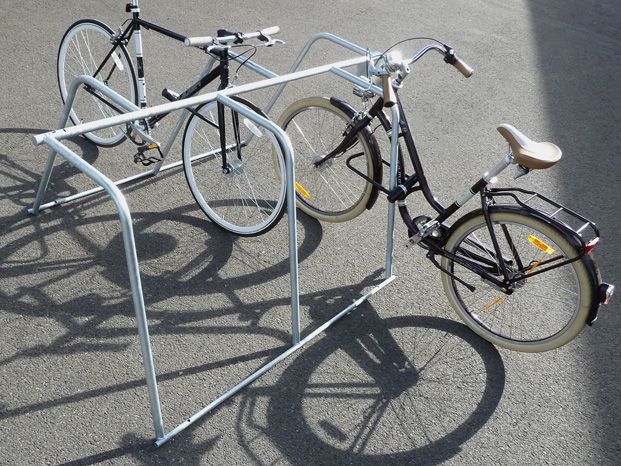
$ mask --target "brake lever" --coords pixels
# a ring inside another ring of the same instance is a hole
[[[277,44],[285,44],[285,41],[279,39],[275,39],[270,36],[263,35],[258,37],[263,42],[265,47],[270,47]]]

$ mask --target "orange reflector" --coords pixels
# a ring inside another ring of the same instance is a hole
[[[492,302],[483,307],[482,311],[485,312],[489,311],[491,308],[497,305],[503,301],[504,299],[501,297],[496,297]]]
[[[297,190],[304,198],[309,199],[311,198],[311,196],[309,192],[305,189],[297,182],[295,182],[295,186]]]
[[[544,242],[537,238],[532,235],[528,235],[528,241],[530,242],[539,249],[546,253],[546,254],[551,255],[554,253],[554,249],[552,248]]]
[[[147,146],[147,147],[149,150],[154,149],[158,147],[158,145],[154,143],[152,143]]]

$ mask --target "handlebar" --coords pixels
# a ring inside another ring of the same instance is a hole
[[[217,44],[221,45],[225,45],[232,42],[233,43],[239,44],[246,40],[256,38],[264,42],[270,42],[270,36],[280,32],[280,28],[277,26],[273,26],[258,31],[245,33],[241,32],[235,33],[231,33],[227,31],[223,31],[226,35],[214,37],[210,36],[194,37],[187,37],[184,42],[185,46],[206,47]]]
[[[454,66],[464,77],[469,78],[474,72],[473,68],[463,61],[456,56],[453,50],[454,49],[450,49],[446,51],[444,61]]]
[[[425,46],[417,53],[408,60],[402,60],[400,54],[392,52],[386,55],[382,55],[384,60],[383,67],[385,72],[399,71],[399,77],[397,77],[397,83],[401,82],[402,78],[409,74],[409,65],[414,63],[429,51],[434,50],[443,55],[445,62],[454,66],[457,70],[461,72],[464,77],[469,78],[474,72],[473,68],[456,56],[454,50],[447,45],[439,42],[436,44],[430,44]]]
[[[396,103],[396,96],[394,91],[394,87],[399,88],[406,76],[410,73],[410,69],[409,65],[417,61],[429,51],[434,50],[442,54],[445,62],[454,66],[464,77],[469,78],[474,72],[473,68],[456,56],[453,49],[447,45],[440,42],[433,44],[428,44],[408,60],[403,60],[401,54],[397,51],[381,54],[374,67],[374,74],[382,78],[384,107],[390,107]],[[393,82],[391,73],[397,72],[397,75]]]

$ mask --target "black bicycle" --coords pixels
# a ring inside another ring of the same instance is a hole
[[[350,220],[373,206],[380,192],[397,205],[401,216],[408,228],[411,242],[424,248],[430,261],[442,271],[441,277],[446,295],[459,316],[478,334],[497,345],[518,351],[537,352],[556,348],[568,342],[596,318],[600,305],[610,300],[615,287],[602,281],[590,251],[599,243],[599,231],[593,222],[541,194],[516,188],[488,188],[490,181],[513,163],[518,167],[516,177],[523,176],[531,170],[549,168],[561,159],[561,150],[552,143],[533,141],[510,125],[499,125],[498,130],[511,146],[509,153],[447,208],[435,199],[427,181],[397,92],[410,72],[410,66],[431,50],[438,52],[467,78],[473,70],[457,57],[450,46],[430,38],[432,42],[407,61],[391,48],[369,63],[367,76],[368,88],[355,88],[354,93],[366,102],[377,95],[368,89],[379,77],[383,85],[383,96],[378,97],[366,111],[357,111],[349,104],[336,98],[311,97],[295,102],[284,111],[278,123],[288,134],[295,150],[297,207],[317,219],[335,222]],[[390,134],[391,124],[383,108],[398,104],[399,112],[397,178],[396,188],[390,190],[382,185],[383,165],[391,165],[382,159],[373,129],[376,123]],[[405,199],[418,190],[437,213],[435,217],[410,215]],[[477,193],[482,207],[463,216],[450,225],[446,222]],[[409,155],[414,171],[406,174],[403,144]]]
[[[253,236],[263,233],[277,224],[285,209],[284,159],[282,149],[276,139],[263,133],[254,123],[231,110],[230,117],[226,117],[226,109],[221,103],[211,102],[183,114],[190,117],[185,127],[182,149],[186,179],[197,202],[205,213],[218,227],[242,236]],[[237,57],[256,52],[257,45],[249,44],[249,39],[256,39],[259,45],[270,46],[278,42],[270,36],[279,32],[278,26],[247,33],[236,32],[220,29],[215,37],[187,37],[140,18],[139,0],[133,0],[125,9],[131,16],[116,33],[102,22],[90,19],[79,20],[66,31],[60,45],[57,62],[60,93],[64,103],[73,78],[84,74],[95,77],[129,101],[145,108],[147,104],[143,58],[141,28],[149,29],[186,44],[204,50],[212,59],[197,81],[180,94],[165,88],[161,95],[172,101],[191,97],[213,81],[219,80],[218,90],[231,86],[230,72],[231,48],[245,48]],[[113,127],[85,134],[87,139],[100,146],[113,146],[128,138],[138,147],[133,161],[145,165],[161,163],[182,125],[182,119],[171,135],[163,155],[159,142],[154,137],[152,130],[166,114],[118,127]],[[85,84],[85,97],[76,99],[69,114],[74,125],[105,118],[124,112],[101,93]],[[233,97],[237,101],[265,118],[265,113],[246,99]],[[137,73],[126,47],[133,36]]]

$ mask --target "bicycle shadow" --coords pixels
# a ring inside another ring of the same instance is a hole
[[[419,316],[404,316],[381,319],[368,301],[354,312],[347,322],[329,329],[325,337],[310,347],[287,368],[274,386],[249,390],[254,394],[245,396],[237,421],[238,434],[249,457],[258,464],[264,464],[259,448],[252,449],[260,436],[276,446],[289,464],[308,464],[309,458],[316,464],[439,464],[456,455],[464,443],[478,432],[492,416],[502,396],[505,382],[505,369],[499,353],[491,344],[481,339],[463,324],[437,317]],[[263,406],[252,397],[266,397],[266,415],[257,413]]]
[[[119,353],[125,351],[136,337],[131,299],[128,295],[128,277],[121,235],[118,231],[106,245],[96,243],[89,233],[110,224],[116,227],[117,216],[112,214],[84,217],[79,210],[61,209],[13,226],[0,251],[0,272],[5,279],[19,284],[15,287],[4,286],[0,293],[0,307],[20,317],[53,319],[64,331],[47,343],[32,345],[1,358],[0,366],[48,357],[93,353]],[[276,356],[290,340],[290,334],[261,322],[262,317],[276,306],[285,306],[288,300],[280,298],[257,303],[238,297],[236,291],[273,281],[289,272],[289,259],[250,263],[244,247],[236,247],[239,239],[214,227],[203,217],[191,215],[197,207],[190,205],[160,213],[146,212],[133,213],[134,228],[144,294],[150,321],[151,336],[182,335],[263,335],[277,341],[275,347],[242,355],[234,355],[184,368],[182,376],[192,376],[235,364],[250,362]],[[7,419],[111,394],[141,388],[146,384],[142,378],[119,383],[20,406],[2,405],[0,419]],[[88,291],[68,300],[59,297],[53,290],[58,283],[65,283],[72,289],[81,276],[92,274],[94,269],[107,281],[121,290],[112,293]],[[234,305],[219,309],[188,310],[168,305],[152,310],[154,304],[166,301],[172,297],[196,296],[203,300],[215,295],[226,295]],[[320,222],[301,214],[298,224],[302,240],[298,249],[301,262],[319,246],[323,236]],[[70,258],[56,253],[52,243],[58,234],[68,235],[75,246],[68,248],[73,254],[78,246],[84,253]],[[234,277],[219,277],[219,271],[233,256],[250,266],[247,273]],[[237,316],[238,325],[204,324],[219,318]],[[181,377],[177,370],[158,374],[158,381],[163,382]],[[184,240],[183,263],[171,258]],[[111,324],[120,316],[130,318],[128,325]]]
[[[43,170],[45,159],[41,159],[41,163],[35,172],[9,155],[11,145],[6,140],[0,155],[0,176],[11,182],[10,186],[3,183],[0,200],[5,199],[20,207],[29,207],[32,203]],[[61,193],[74,194],[78,191],[70,184],[70,179],[81,172],[60,157],[54,168],[55,175],[50,180],[48,191],[56,194]],[[83,159],[92,165],[100,156],[99,147],[82,137],[72,137],[65,141],[78,148]],[[0,128],[0,134],[21,136],[42,134],[50,129],[17,127],[15,128]]]

